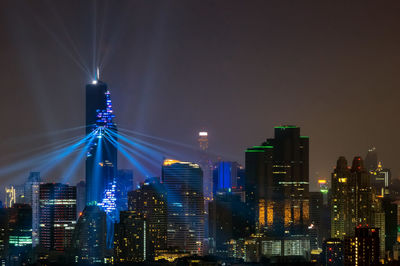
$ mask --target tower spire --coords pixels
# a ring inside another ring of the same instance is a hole
[[[100,74],[99,67],[97,67],[97,73],[96,80],[99,80],[100,78]]]

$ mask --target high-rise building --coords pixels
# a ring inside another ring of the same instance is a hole
[[[379,204],[376,199],[371,185],[369,173],[365,171],[361,157],[354,157],[351,169],[347,168],[347,162],[344,157],[340,157],[337,162],[337,166],[332,175],[332,227],[331,236],[342,239],[346,236],[354,236],[354,228],[357,226],[369,226],[373,225],[376,218],[376,214],[381,211]]]
[[[328,238],[330,239],[326,239],[323,243],[323,251],[321,254],[321,262],[323,266],[342,266],[344,262],[344,249],[342,240],[341,240],[337,238]]]
[[[130,263],[141,262],[149,260],[148,253],[150,248],[148,235],[152,228],[148,228],[147,220],[145,218],[141,217],[134,211],[120,211],[120,222],[115,224],[114,247],[114,251],[115,261],[118,263]]]
[[[245,169],[236,162],[226,161],[220,161],[214,165],[213,174],[213,195],[218,191],[225,191],[236,188],[241,187],[238,185],[238,181],[242,175],[243,169]]]
[[[310,228],[311,240],[311,249],[314,250],[318,249],[322,247],[323,235],[323,233],[324,229],[322,228],[323,224],[323,218],[324,220],[323,214],[325,207],[324,209],[323,200],[323,194],[320,192],[310,192]]]
[[[380,197],[384,197],[390,194],[389,185],[390,187],[391,181],[391,173],[390,169],[384,168],[383,167],[381,162],[379,162],[377,168],[369,171],[371,178],[371,185],[372,185],[374,189],[376,194]]]
[[[9,224],[8,213],[8,209],[1,207],[0,210],[0,265],[5,266],[7,262],[8,255],[9,237],[9,229],[8,222]]]
[[[133,190],[133,170],[129,169],[120,169],[118,170],[117,181],[116,194],[117,202],[116,202],[118,210],[127,210],[128,208],[128,192]]]
[[[39,243],[39,188],[41,180],[40,176],[40,172],[31,172],[28,178],[28,181],[29,182],[25,183],[25,193],[24,191],[25,198],[25,202],[31,206],[32,210],[32,243],[33,247],[37,246]]]
[[[204,228],[204,209],[203,186],[203,174],[199,165],[189,162],[184,162],[168,159],[164,161],[162,169],[162,180],[167,190],[168,214],[168,247],[177,247],[179,250],[201,255],[203,254]]]
[[[355,230],[355,235],[352,237],[346,237],[344,247],[345,252],[345,256],[344,265],[372,265],[380,265],[380,250],[379,243],[380,245],[379,234],[379,228],[363,227],[356,227]]]
[[[82,213],[86,205],[86,186],[85,181],[81,181],[76,184],[76,196],[77,194],[76,203],[76,217],[79,217]]]
[[[40,229],[39,233],[40,245],[42,249],[46,250],[46,252],[63,252],[71,247],[71,243],[73,231],[75,229],[76,219],[76,187],[58,183],[47,183],[40,185],[39,200],[40,198]]]
[[[96,80],[91,84],[86,85],[86,135],[95,132],[96,138],[88,143],[89,149],[86,159],[86,205],[101,203],[105,195],[105,190],[110,187],[117,176],[117,149],[114,142],[104,136],[104,128],[116,133],[117,127],[113,120],[114,116],[111,101],[110,92],[108,89],[107,84],[99,80]]]
[[[366,154],[365,161],[365,169],[368,171],[373,171],[377,169],[378,165],[378,157],[377,152],[375,147],[371,147],[373,148],[368,149],[367,156]]]
[[[226,192],[215,192],[213,201],[209,205],[209,237],[210,241],[209,248],[209,253],[222,257],[229,257],[229,248],[231,240],[241,239],[240,238],[245,238],[246,215],[245,203],[241,199],[240,195],[232,192],[224,191]]]
[[[309,138],[305,136],[300,136],[300,127],[290,125],[275,127],[275,135],[273,139],[269,139],[260,146],[256,146],[246,151],[246,201],[249,205],[249,209],[252,210],[252,217],[257,217],[258,225],[258,230],[268,230],[277,235],[291,234],[302,235],[306,234],[309,222]]]
[[[9,245],[8,252],[9,250],[8,261],[9,265],[23,265],[23,263],[27,264],[31,261],[32,243],[32,210],[30,205],[26,204],[21,204],[17,203],[13,205],[13,207],[8,210],[9,214],[8,218],[9,240]]]
[[[390,254],[393,250],[393,246],[399,241],[397,241],[398,227],[398,205],[393,198],[389,197],[384,197],[382,203],[383,210],[385,214],[385,248],[387,252],[388,250]]]
[[[134,212],[137,218],[141,218],[146,222],[146,226],[148,229],[147,237],[148,245],[146,252],[146,259],[154,259],[154,257],[167,250],[167,194],[164,185],[160,183],[159,178],[152,178],[145,180],[137,190],[131,191],[128,194],[128,205],[129,211]],[[120,224],[123,224],[121,220]]]
[[[74,262],[84,264],[89,264],[104,263],[106,256],[106,240],[107,236],[106,213],[99,207],[95,205],[91,205],[85,207],[77,222],[75,229],[73,233],[72,242],[73,251],[71,254]]]
[[[331,208],[331,220],[331,237],[336,238],[343,239],[346,235],[354,229],[355,223],[351,221],[351,207],[354,202],[349,202],[352,192],[350,186],[350,182],[348,182],[350,178],[350,170],[347,164],[347,160],[342,155],[337,161],[336,167],[332,175],[332,185],[331,189],[332,193]]]
[[[273,227],[278,230],[278,227],[283,229],[283,214],[281,211],[280,216],[273,212],[274,203],[278,201],[282,195],[279,195],[277,190],[278,182],[274,182],[272,174],[273,160],[273,146],[255,146],[246,150],[245,159],[245,190],[246,196],[245,201],[247,206],[246,225],[246,234],[249,235],[256,232],[256,228],[260,229]]]

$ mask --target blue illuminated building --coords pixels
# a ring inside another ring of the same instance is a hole
[[[240,188],[241,184],[241,179],[244,178],[244,171],[243,167],[236,162],[226,161],[222,161],[214,164],[213,177],[213,194],[219,191],[227,191],[230,189]]]
[[[86,85],[86,135],[92,134],[96,137],[88,139],[88,150],[86,158],[86,206],[92,206],[99,205],[107,214],[107,247],[111,249],[112,245],[114,232],[113,231],[115,221],[118,216],[116,212],[116,205],[115,194],[117,171],[117,152],[116,137],[111,140],[105,137],[105,131],[117,133],[117,127],[113,120],[115,116],[113,112],[110,94],[106,83],[99,80],[95,80],[90,84]]]
[[[89,148],[86,159],[86,205],[92,205],[102,202],[105,191],[114,180],[117,175],[117,149],[108,139],[103,137],[105,128],[112,131],[117,132],[117,127],[113,120],[115,116],[113,113],[110,94],[106,83],[97,80],[86,86],[86,135],[95,132],[96,138],[89,143]]]

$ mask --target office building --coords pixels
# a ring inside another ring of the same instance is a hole
[[[241,239],[245,237],[246,213],[246,205],[241,199],[240,194],[236,194],[232,192],[224,191],[226,192],[218,192],[214,194],[214,199],[209,205],[209,253],[222,257],[229,257],[229,248],[231,240]]]
[[[82,214],[77,221],[76,227],[73,233],[72,242],[72,251],[71,255],[74,262],[84,264],[104,263],[107,254],[106,245],[107,232],[106,219],[106,213],[99,207],[95,205],[90,205],[85,207]]]
[[[146,219],[140,216],[134,211],[120,211],[120,222],[115,224],[114,237],[114,251],[115,261],[118,263],[130,263],[141,262],[149,260],[148,253],[150,247],[149,242],[148,234],[152,229],[148,227]]]
[[[168,215],[168,247],[176,247],[182,251],[186,251],[192,254],[203,255],[204,227],[204,209],[203,186],[203,174],[199,165],[189,162],[184,162],[168,159],[164,161],[162,169],[162,181],[167,189]]]
[[[324,266],[342,266],[344,262],[344,249],[342,240],[341,240],[337,238],[328,238],[330,239],[326,239],[323,243],[323,251],[321,254],[321,264]]]
[[[86,205],[86,186],[85,181],[81,181],[76,184],[76,196],[77,194],[76,203],[76,217],[79,217],[82,213]]]
[[[128,193],[128,205],[129,211],[133,212],[136,216],[136,218],[141,218],[146,224],[148,230],[147,237],[148,245],[146,254],[146,258],[149,259],[156,257],[161,253],[167,251],[167,194],[164,185],[160,183],[159,178],[151,178],[144,181],[139,188]],[[120,223],[123,226],[122,220]]]
[[[30,205],[26,204],[15,203],[12,208],[7,209],[9,213],[8,220],[9,237],[8,256],[8,261],[9,265],[20,265],[24,263],[31,263],[32,241],[32,210]]]
[[[354,237],[346,237],[345,240],[344,251],[345,249],[345,258],[344,265],[364,265],[379,265],[380,263],[379,230],[378,228],[364,227],[358,227],[355,229],[355,233]]]
[[[250,225],[253,232],[257,228],[258,231],[267,230],[271,233],[277,236],[282,236],[286,234],[305,235],[309,224],[309,159],[308,157],[309,141],[308,137],[300,135],[300,128],[296,126],[291,126],[279,126],[274,128],[275,134],[274,139],[269,139],[260,146],[256,146],[246,150],[246,163],[245,168],[246,172],[245,176],[246,182],[246,201],[251,212],[250,216],[252,220],[250,224],[254,224],[255,219],[256,225]]]
[[[45,184],[41,184],[39,189],[40,211],[40,224],[39,239],[41,248],[49,252],[55,251],[58,252],[63,252],[71,247],[71,243],[73,231],[75,229],[76,219],[76,187],[58,183],[49,183]]]
[[[37,246],[39,243],[39,188],[41,180],[40,176],[40,172],[31,172],[28,178],[28,182],[26,183],[25,184],[25,189],[24,193],[25,197],[25,202],[31,206],[32,210],[32,243],[33,247]]]

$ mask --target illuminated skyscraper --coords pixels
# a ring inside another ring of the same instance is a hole
[[[256,217],[259,230],[268,230],[279,236],[286,234],[294,234],[298,235],[305,234],[309,223],[309,139],[305,136],[300,136],[300,128],[296,126],[279,126],[275,128],[275,138],[269,139],[260,146],[255,146],[246,151],[246,163],[245,167],[246,173],[246,200],[252,213],[251,217]]]
[[[225,191],[230,189],[239,188],[238,181],[243,175],[242,173],[244,168],[236,162],[226,161],[220,161],[214,165],[213,176],[213,194],[219,191]]]
[[[147,222],[145,218],[141,217],[134,211],[120,211],[120,223],[115,224],[114,247],[114,253],[115,259],[117,263],[129,263],[142,262],[149,259],[150,244],[150,240],[148,235],[151,230],[148,226]]]
[[[167,251],[167,194],[164,185],[160,183],[159,178],[152,178],[145,180],[137,190],[130,191],[128,195],[128,203],[129,211],[133,211],[137,217],[144,219],[146,222],[146,227],[148,228],[147,239],[149,241],[146,254],[147,259],[153,259],[161,253]]]
[[[183,162],[175,160],[165,160],[162,169],[162,180],[167,190],[168,214],[168,247],[177,247],[179,250],[201,255],[203,254],[204,226],[204,210],[203,187],[203,174],[199,165],[189,162]]]
[[[40,184],[40,233],[39,231],[40,246],[47,252],[62,252],[71,247],[71,243],[73,231],[75,229],[76,219],[76,187],[58,183]]]
[[[201,150],[206,151],[208,148],[208,132],[202,131],[203,132],[199,132],[199,139],[198,139],[200,147]]]
[[[25,198],[25,202],[30,205],[31,205],[32,209],[32,235],[33,247],[37,246],[39,243],[39,188],[41,180],[39,172],[31,172],[28,178],[28,181],[29,182],[25,183],[25,193],[24,191]]]
[[[332,237],[343,239],[347,236],[354,237],[354,229],[358,226],[380,226],[384,231],[384,215],[382,212],[382,207],[380,201],[376,197],[371,185],[371,179],[369,174],[365,169],[361,157],[354,157],[352,167],[348,168],[346,158],[340,157],[337,162],[337,166],[332,175],[332,194],[331,209],[332,213],[331,234]]]
[[[354,266],[363,265],[361,266],[370,265],[381,265],[379,261],[380,255],[380,249],[379,228],[363,227],[358,227],[355,229],[355,233],[354,237],[346,237],[345,242],[344,249],[345,253],[344,260],[344,265],[356,265]]]
[[[32,243],[32,211],[31,207],[27,204],[21,204],[17,203],[12,206],[9,210],[9,218],[8,222],[9,236],[9,265],[21,265],[29,263],[31,259]]]
[[[91,84],[86,85],[86,135],[95,132],[96,137],[89,145],[90,147],[86,159],[86,205],[96,204],[102,202],[106,189],[110,187],[117,175],[117,149],[112,141],[108,138],[104,138],[104,127],[112,131],[116,131],[117,127],[113,120],[114,116],[111,102],[110,93],[108,89],[107,84],[101,81],[96,80]]]

